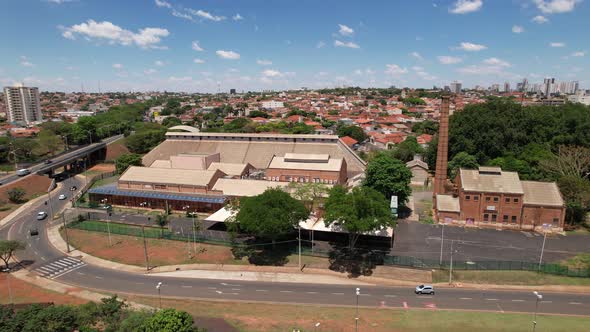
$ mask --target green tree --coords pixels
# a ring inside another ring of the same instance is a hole
[[[20,203],[24,201],[24,196],[25,198],[26,193],[24,189],[19,187],[15,187],[15,188],[10,189],[6,192],[9,200],[14,203]]]
[[[120,323],[118,331],[123,332],[132,331],[137,332],[141,332],[145,331],[145,326],[147,322],[151,319],[153,313],[146,311],[133,311],[128,313],[128,314]]]
[[[465,152],[459,152],[453,159],[449,161],[448,166],[448,174],[451,179],[455,178],[460,168],[467,169],[478,169],[479,165],[476,157],[469,154]]]
[[[0,240],[0,259],[4,262],[6,270],[7,268],[8,270],[10,261],[14,255],[15,251],[21,250],[25,250],[25,244],[21,242],[14,240]]]
[[[340,125],[337,129],[337,135],[340,137],[348,136],[351,137],[359,142],[361,142],[365,141],[367,136],[366,135],[362,128],[359,127],[355,125]]]
[[[36,332],[40,331],[55,332],[67,332],[76,330],[78,328],[77,321],[76,310],[73,306],[59,305],[51,305],[53,306],[48,306],[38,311],[38,312],[25,322],[22,331]]]
[[[163,237],[164,229],[168,224],[169,222],[168,216],[166,213],[162,213],[157,215],[154,221],[155,221],[156,225],[158,225],[161,229],[161,237]]]
[[[394,158],[398,159],[404,162],[408,162],[408,161],[412,160],[415,154],[420,154],[424,153],[424,149],[422,147],[417,141],[416,137],[412,136],[408,136],[404,141],[400,143],[394,148],[393,153]]]
[[[106,330],[117,330],[118,325],[121,320],[121,318],[128,306],[123,300],[118,299],[117,294],[107,298],[102,298],[100,303],[98,305],[98,311],[99,317],[103,324],[110,328]]]
[[[157,312],[150,318],[146,322],[143,329],[147,332],[193,332],[193,318],[186,312],[168,308],[169,309],[164,309]]]
[[[411,172],[402,161],[396,159],[385,153],[380,153],[370,160],[367,165],[364,185],[372,188],[384,195],[389,200],[393,195],[397,196],[399,204],[404,205],[411,193],[410,183],[412,176]]]
[[[129,154],[124,154],[118,157],[115,161],[115,162],[117,173],[121,174],[130,166],[142,166],[142,157],[138,154],[131,153]]]
[[[43,154],[48,154],[52,155],[55,154],[62,143],[62,139],[53,132],[48,130],[41,130],[38,136],[39,143],[40,147],[40,154],[45,155]]]
[[[426,120],[421,122],[415,123],[412,127],[412,131],[418,135],[425,134],[434,135],[438,133],[439,126],[438,122],[437,122],[430,120]]]
[[[81,327],[87,327],[89,328],[94,326],[97,322],[100,314],[99,309],[97,304],[93,302],[89,302],[78,306],[77,311],[77,325]]]
[[[566,202],[566,223],[573,226],[585,222],[585,217],[590,209],[590,181],[574,175],[567,175],[561,177],[558,182],[559,188]]]
[[[173,116],[169,116],[162,121],[162,125],[168,128],[178,125],[182,125],[182,121],[178,118]]]
[[[128,149],[132,152],[141,154],[149,152],[153,148],[162,142],[165,138],[165,130],[144,130],[136,133],[126,138],[126,142],[125,143]]]
[[[291,182],[288,187],[293,197],[304,203],[307,209],[311,211],[320,204],[319,203],[328,192],[328,188],[325,184],[308,182],[309,183],[305,183]]]
[[[325,204],[325,211],[324,220],[329,225],[334,224],[341,227],[347,231],[349,235],[349,248],[354,248],[360,235],[389,227],[394,225],[394,220],[390,210],[388,201],[383,194],[372,188],[364,186],[354,188],[349,192],[342,186],[335,186],[330,191],[329,196]]]
[[[245,197],[241,199],[239,212],[237,214],[235,219],[239,224],[240,229],[247,233],[263,238],[269,239],[275,242],[278,237],[293,231],[299,222],[307,218],[309,214],[303,203],[301,203],[284,191],[278,188],[270,188],[261,194],[253,197]]]

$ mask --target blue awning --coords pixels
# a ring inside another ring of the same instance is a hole
[[[208,203],[224,204],[226,196],[202,196],[182,195],[167,193],[148,191],[126,191],[118,189],[116,185],[106,185],[101,187],[91,188],[88,192],[92,194],[96,194],[120,196],[133,197],[157,199],[186,201]]]

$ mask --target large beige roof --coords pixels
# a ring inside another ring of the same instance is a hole
[[[286,182],[279,182],[260,180],[236,179],[219,178],[216,182],[212,190],[218,190],[222,191],[224,195],[228,196],[247,197],[255,196],[261,194],[267,189],[279,187],[284,188],[290,184]]]
[[[172,168],[170,160],[155,160],[150,166],[150,167],[157,168]]]
[[[328,162],[330,155],[328,154],[312,154],[290,153],[285,153],[284,158],[284,160],[291,162],[296,162],[300,161],[307,162]]]
[[[245,170],[248,165],[248,164],[229,163],[213,162],[209,165],[208,170],[210,171],[214,171],[218,169],[228,175],[236,176],[240,176]]]
[[[207,186],[211,181],[217,171],[199,170],[175,169],[157,168],[145,167],[131,166],[123,173],[118,181],[138,182],[163,184],[193,185],[198,186]]]
[[[564,205],[564,202],[559,190],[555,182],[521,181],[524,192],[523,203],[526,204],[532,205],[551,206],[560,207]]]
[[[437,211],[452,212],[460,212],[460,208],[459,199],[458,197],[454,197],[451,195],[445,195],[437,194],[436,201],[437,207]]]
[[[334,135],[301,134],[286,134],[264,133],[226,133],[202,132],[198,133],[190,132],[167,132],[166,137],[172,138],[177,137],[182,138],[183,136],[190,137],[215,137],[222,138],[226,137],[255,138],[288,138],[301,139],[305,138],[310,139],[327,139],[338,140],[338,136]]]
[[[516,172],[509,172],[501,171],[499,175],[495,174],[482,174],[477,170],[460,169],[460,173],[462,188],[464,191],[487,192],[503,193],[522,194],[524,193],[520,180]]]
[[[342,167],[342,159],[330,159],[326,162],[322,163],[318,162],[295,162],[285,161],[284,157],[275,156],[271,161],[268,168],[271,169],[286,169],[305,170],[328,171],[339,171]]]

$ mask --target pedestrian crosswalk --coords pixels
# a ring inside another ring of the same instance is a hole
[[[41,276],[46,278],[53,279],[77,269],[87,264],[82,261],[71,257],[64,257],[51,262],[33,270]]]

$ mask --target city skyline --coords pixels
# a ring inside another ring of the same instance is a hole
[[[559,81],[578,81],[583,89],[588,86],[588,56],[582,33],[590,24],[584,20],[590,10],[586,0],[528,0],[499,2],[471,0],[422,2],[409,4],[382,2],[369,6],[360,3],[321,2],[284,2],[279,6],[265,6],[261,0],[246,4],[210,1],[194,4],[187,1],[159,0],[127,3],[57,0],[31,1],[5,3],[0,22],[5,30],[22,25],[23,16],[14,14],[26,12],[32,19],[16,34],[3,34],[5,51],[0,57],[0,83],[4,86],[18,82],[52,91],[99,91],[99,84],[103,91],[164,91],[211,92],[237,90],[277,90],[303,87],[316,88],[346,86],[377,87],[397,86],[420,87],[445,86],[456,80],[467,88],[509,82],[513,89],[525,77],[532,83],[542,83],[544,77],[554,77]]]

